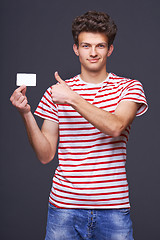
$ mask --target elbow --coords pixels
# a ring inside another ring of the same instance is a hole
[[[37,157],[40,162],[44,165],[45,165],[52,161],[54,157],[56,152],[56,148],[54,149],[42,147],[40,150],[39,148],[36,152],[36,149],[34,149]]]
[[[121,124],[119,124],[115,126],[110,130],[110,135],[115,138],[120,136],[124,130],[124,126]]]
[[[52,160],[48,160],[44,159],[46,160],[39,159],[39,160],[42,164],[43,165],[49,164],[48,163]]]
[[[38,160],[44,165],[45,165],[52,161],[54,157],[53,155],[51,156],[39,156],[37,155]]]
[[[120,131],[116,130],[112,132],[111,135],[111,136],[115,138],[120,136],[122,132],[123,131]]]

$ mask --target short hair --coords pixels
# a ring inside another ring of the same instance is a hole
[[[83,15],[77,17],[73,20],[72,25],[72,33],[75,44],[78,46],[78,37],[81,32],[105,33],[108,39],[108,47],[110,47],[113,43],[114,40],[117,32],[117,27],[116,25],[109,15],[103,12],[92,11],[88,11]]]

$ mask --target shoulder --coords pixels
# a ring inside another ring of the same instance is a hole
[[[132,79],[127,77],[119,76],[113,73],[111,73],[110,76],[111,83],[112,82],[115,84],[121,85],[123,88],[131,86],[142,86],[142,84],[139,80],[135,79]]]

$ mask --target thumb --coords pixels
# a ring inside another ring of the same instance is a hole
[[[25,85],[24,87],[21,92],[23,92],[21,93],[25,96],[27,89],[27,87]]]
[[[62,84],[66,83],[62,80],[57,71],[56,71],[54,75],[55,75],[55,79],[61,84]]]

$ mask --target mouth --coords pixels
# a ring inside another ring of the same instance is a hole
[[[99,58],[95,58],[93,59],[89,59],[87,60],[91,63],[95,63],[99,61]]]

